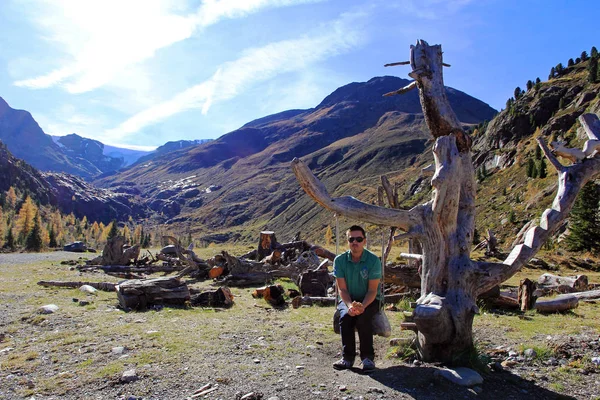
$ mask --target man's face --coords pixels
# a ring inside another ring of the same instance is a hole
[[[362,253],[364,247],[366,242],[366,238],[365,238],[360,230],[355,231],[350,231],[347,238],[350,251],[356,254]]]

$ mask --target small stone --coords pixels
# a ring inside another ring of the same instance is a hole
[[[561,359],[560,361],[559,359],[559,364],[565,366],[563,365],[567,365],[569,362],[565,359]]]
[[[256,364],[258,364],[262,361],[259,359],[255,359],[252,361]]]
[[[419,360],[414,360],[413,363],[413,365],[418,366],[422,365],[422,362]]]
[[[90,304],[90,301],[85,300],[81,300],[80,302],[79,300],[79,306],[86,306]]]
[[[344,385],[338,385],[337,387],[339,391],[343,391],[342,392],[347,390],[347,387]]]
[[[50,314],[55,312],[59,310],[59,308],[57,305],[53,304],[50,304],[40,307],[39,312],[42,314]]]
[[[150,330],[145,333],[147,334],[154,334],[160,332],[157,330]]]
[[[305,366],[301,365],[297,365],[296,368],[297,370],[301,370],[305,368]]]
[[[600,357],[592,357],[591,360],[592,363],[596,365],[600,365]]]
[[[548,335],[546,338],[546,340],[552,340],[553,339],[552,336]]]
[[[322,347],[323,343],[324,342],[319,341],[314,342],[318,345],[321,345]]]
[[[125,350],[125,347],[121,346],[116,346],[118,347],[113,347],[111,350],[113,354],[118,354],[116,355],[123,354]]]
[[[124,371],[120,379],[122,383],[128,383],[133,382],[138,380],[139,378],[136,373],[136,369],[129,369],[131,370]]]
[[[280,399],[276,396],[271,396],[273,397],[270,397],[266,400],[278,400]]]
[[[5,348],[1,350],[0,349],[0,353],[3,353],[8,352],[12,350],[14,350],[14,348],[10,347],[6,347],[8,348]]]
[[[505,368],[509,368],[514,366],[518,363],[515,360],[511,359],[505,359],[501,364],[501,366]]]
[[[307,349],[313,350],[316,349],[316,346],[312,345],[307,345],[307,347],[306,345]]]
[[[510,357],[517,357],[518,355],[519,354],[515,351],[511,350],[511,352],[510,350],[508,354],[509,356]]]
[[[526,358],[533,358],[537,357],[537,352],[533,349],[529,348],[524,351],[524,354]]]
[[[81,285],[79,289],[80,291],[89,294],[95,294],[97,293],[97,289],[89,285]]]
[[[369,387],[367,391],[367,393],[378,393],[383,394],[385,393],[384,390],[381,389],[376,387]]]
[[[483,379],[480,374],[475,371],[468,368],[462,367],[457,368],[453,369],[446,368],[436,371],[436,375],[440,376],[452,382],[461,386],[468,386],[468,387],[483,384]]]
[[[547,364],[551,366],[557,366],[559,364],[557,359],[553,357],[551,357],[547,360]]]

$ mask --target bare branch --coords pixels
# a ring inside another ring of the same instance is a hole
[[[563,171],[565,167],[560,163],[556,157],[555,157],[547,146],[543,138],[539,137],[536,140],[543,153],[548,160],[554,167],[559,173]]]
[[[402,61],[404,62],[399,62],[389,63],[385,64],[384,67],[397,66],[403,65],[407,65],[410,64],[410,61]]]
[[[391,185],[389,181],[385,175],[382,175],[381,178],[382,185],[387,197],[390,208],[398,208],[398,204],[396,203],[396,199],[394,195],[394,190]]]
[[[318,180],[302,160],[295,158],[291,164],[293,170],[301,186],[307,194],[323,207],[336,213],[351,218],[380,225],[397,227],[405,231],[419,227],[422,223],[422,219],[421,206],[417,206],[410,210],[400,210],[380,207],[364,203],[350,196],[335,198],[331,197],[323,183]]]
[[[416,88],[418,86],[417,85],[416,81],[414,81],[402,88],[395,91],[389,92],[384,94],[383,96],[388,97],[395,95],[398,95],[406,93]]]
[[[400,257],[408,259],[417,260],[422,260],[423,256],[422,254],[401,253],[400,253]]]
[[[503,263],[489,263],[485,262],[475,263],[479,271],[489,273],[489,275],[478,280],[478,292],[481,293],[511,277],[528,262],[568,216],[580,190],[586,183],[600,172],[600,158],[586,159],[581,162],[568,167],[562,167],[558,175],[558,189],[551,208],[544,211],[540,219],[539,226],[533,226],[528,229],[523,244],[516,245]]]
[[[596,141],[600,140],[600,121],[597,115],[591,113],[583,114],[578,118],[587,135],[590,140]]]

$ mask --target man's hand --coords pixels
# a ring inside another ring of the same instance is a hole
[[[350,307],[349,308],[349,314],[352,316],[356,316],[362,314],[364,311],[364,306],[359,302],[353,301]]]

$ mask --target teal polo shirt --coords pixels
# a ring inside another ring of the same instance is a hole
[[[334,261],[334,276],[337,278],[344,278],[352,300],[362,302],[368,291],[368,280],[381,279],[382,275],[382,268],[380,259],[373,253],[366,249],[363,249],[363,253],[359,262],[353,262],[351,254],[349,250],[337,256]],[[376,298],[382,301],[381,284],[379,284]]]

